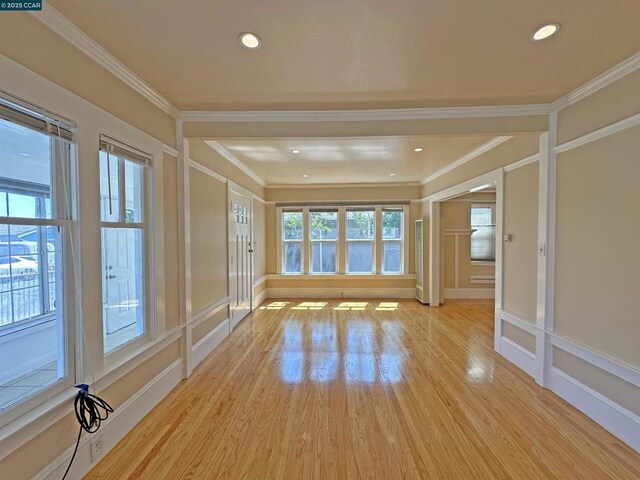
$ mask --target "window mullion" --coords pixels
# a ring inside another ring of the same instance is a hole
[[[119,206],[118,204],[119,212],[119,220],[122,224],[126,222],[126,200],[125,193],[126,195],[125,174],[125,163],[124,159],[119,157],[118,160],[118,172],[119,182],[118,180],[119,188]]]
[[[345,274],[347,261],[346,256],[347,249],[346,244],[346,207],[339,207],[338,212],[338,232],[337,255],[337,272],[340,274]]]
[[[382,207],[378,205],[375,208],[375,221],[374,244],[374,273],[380,274],[382,270],[382,223],[381,219],[382,215]]]
[[[311,257],[310,227],[309,208],[304,206],[303,211],[303,221],[302,258],[303,262],[302,269],[302,274],[309,274],[311,271],[311,267],[310,263]]]

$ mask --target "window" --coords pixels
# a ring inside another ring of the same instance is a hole
[[[298,275],[304,274],[317,275],[342,275],[346,274],[363,275],[381,274],[390,275],[401,275],[405,270],[405,250],[408,240],[404,231],[407,211],[405,206],[379,206],[357,206],[278,207],[279,273]]]
[[[103,136],[100,142],[100,193],[103,283],[102,282],[104,352],[109,353],[129,342],[146,334],[146,272],[145,232],[147,217],[145,210],[145,171],[150,162],[150,157],[123,146]]]
[[[403,227],[403,209],[400,207],[389,208],[385,207],[382,210],[382,273],[402,273],[403,267],[402,249]]]
[[[348,209],[346,213],[347,265],[347,273],[365,273],[369,274],[374,273],[375,231],[375,210],[371,208],[369,209]]]
[[[496,226],[495,223],[495,204],[491,203],[485,204],[473,204],[471,210],[471,229],[475,231],[471,234],[471,261],[495,261]]]
[[[302,268],[303,232],[303,214],[302,210],[289,211],[285,210],[282,214],[282,228],[283,250],[283,273],[288,274],[299,274],[303,272]]]
[[[338,231],[338,209],[331,210],[311,210],[310,215],[311,266],[310,272],[314,274],[319,274],[336,273],[336,262]]]
[[[67,314],[64,301],[70,294],[70,284],[65,278],[71,261],[66,254],[71,235],[70,180],[72,127],[60,119],[50,118],[16,101],[0,98],[0,366],[0,410],[4,423],[19,415],[18,404],[23,409],[42,401],[45,390],[53,394],[71,385],[74,379],[70,342],[73,324]],[[5,416],[4,412],[11,408],[14,413]]]

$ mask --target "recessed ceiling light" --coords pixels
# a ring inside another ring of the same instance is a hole
[[[239,39],[240,44],[247,49],[254,50],[258,49],[261,45],[261,39],[255,34],[248,32],[240,34]]]
[[[389,173],[389,176],[394,176],[397,174],[395,173]]]
[[[301,151],[297,149],[295,149],[290,151],[292,152],[290,153],[297,154],[301,153]]]
[[[302,177],[304,178],[308,178],[308,175],[307,174],[303,174]]]
[[[548,24],[541,27],[536,30],[531,37],[531,40],[536,41],[540,41],[546,39],[550,37],[558,32],[560,28],[560,24],[555,23],[553,24]]]
[[[422,152],[423,150],[423,148],[422,147],[418,147],[413,150],[416,152]]]

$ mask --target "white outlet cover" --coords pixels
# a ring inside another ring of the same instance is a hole
[[[103,439],[102,435],[97,435],[90,443],[91,458],[92,462],[94,462],[99,459],[102,455],[103,451]]]

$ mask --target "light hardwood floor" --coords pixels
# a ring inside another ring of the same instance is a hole
[[[532,379],[493,351],[493,306],[489,303],[456,303],[433,309],[412,301],[288,301],[269,301],[239,325],[233,334],[86,476],[90,479],[360,479],[623,479],[640,478],[640,456],[551,392],[537,386]]]

